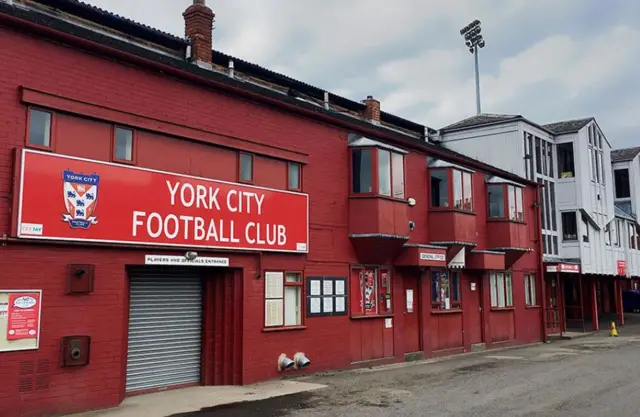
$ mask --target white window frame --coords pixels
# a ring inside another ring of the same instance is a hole
[[[537,306],[537,294],[536,275],[533,273],[525,273],[524,276],[525,298],[525,302],[526,306]]]
[[[491,272],[490,275],[491,303],[491,308],[513,308],[513,281],[511,272]]]
[[[265,328],[277,328],[298,327],[303,326],[303,274],[300,272],[284,271],[266,271],[264,280],[265,290],[264,294],[265,308],[264,324]],[[288,294],[293,294],[293,298],[289,298]]]

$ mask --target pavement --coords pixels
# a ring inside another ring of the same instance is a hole
[[[640,377],[640,314],[628,319],[630,324],[619,329],[619,337],[613,339],[606,330],[581,338],[555,341],[550,343],[436,359],[349,371],[330,372],[289,380],[275,381],[244,387],[197,387],[128,398],[119,408],[72,416],[91,417],[318,417],[326,416],[373,417],[379,416],[506,417],[512,416],[533,417],[601,417],[607,415],[635,417],[640,415]]]
[[[167,417],[320,417],[328,416],[371,417],[383,416],[448,417],[601,417],[609,415],[620,417],[635,417],[640,415],[640,324],[618,328],[620,337],[610,338],[607,331],[601,331],[580,339],[566,340],[499,351],[488,351],[478,354],[457,356],[445,360],[429,361],[352,371],[337,372],[301,378],[297,381],[324,385],[328,388],[259,401],[208,408],[195,413],[176,414]]]

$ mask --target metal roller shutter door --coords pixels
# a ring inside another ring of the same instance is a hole
[[[126,391],[128,392],[200,382],[202,330],[202,278],[194,271],[172,270],[168,268],[163,270],[141,270],[131,273],[128,349]]]

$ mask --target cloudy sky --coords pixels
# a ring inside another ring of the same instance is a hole
[[[487,44],[480,56],[482,111],[492,113],[521,114],[541,124],[567,119],[595,116],[614,148],[640,145],[640,0],[262,0],[207,0],[216,13],[214,48],[356,100],[372,95],[381,100],[383,110],[437,128],[475,114],[473,59],[459,33],[460,29],[475,19],[480,19]],[[180,36],[184,34],[182,13],[192,0],[86,0],[92,4]]]

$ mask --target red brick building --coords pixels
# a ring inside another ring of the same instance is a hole
[[[0,2],[0,271],[0,417],[53,415],[116,406],[128,395],[193,385],[245,384],[297,373],[365,366],[535,342],[545,339],[536,184],[442,148],[428,140],[432,129],[380,111],[380,103],[371,98],[357,103],[210,49],[213,13],[199,1],[186,11],[188,42],[72,0]],[[288,370],[279,370],[283,353],[296,364]]]

